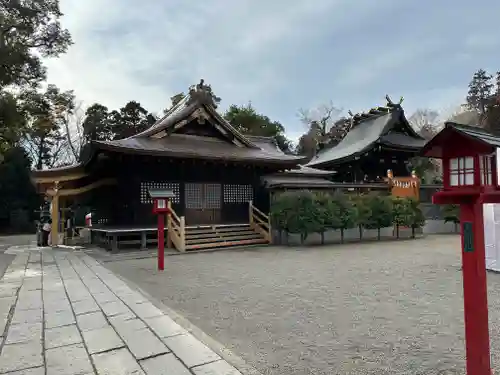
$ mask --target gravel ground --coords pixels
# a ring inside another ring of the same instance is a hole
[[[165,273],[155,272],[155,259],[144,259],[109,262],[105,266],[124,276],[185,317],[266,375],[349,374],[464,374],[464,337],[462,287],[460,265],[459,240],[458,236],[434,236],[418,240],[309,248],[269,248],[249,251],[228,251],[167,257]],[[500,274],[488,274],[493,362],[500,365]]]

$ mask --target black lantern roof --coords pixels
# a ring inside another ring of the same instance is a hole
[[[176,197],[176,195],[172,190],[166,189],[161,189],[153,188],[148,190],[149,196],[153,199],[172,198]]]

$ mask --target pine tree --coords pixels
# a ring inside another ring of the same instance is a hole
[[[480,68],[473,76],[469,86],[468,94],[466,98],[467,104],[469,108],[478,112],[483,123],[486,117],[488,103],[493,94],[493,90],[494,86],[492,82],[493,77],[484,70]]]

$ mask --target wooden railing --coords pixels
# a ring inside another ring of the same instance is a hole
[[[253,205],[253,201],[249,201],[249,222],[251,227],[255,230],[262,234],[266,240],[270,243],[272,243],[272,230],[271,226],[270,217],[261,211]]]
[[[171,247],[171,243],[179,251],[184,252],[186,247],[185,234],[185,217],[183,216],[179,217],[172,208],[170,200],[168,206],[170,210],[170,214],[167,217],[168,239],[168,247]]]

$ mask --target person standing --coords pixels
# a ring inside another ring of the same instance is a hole
[[[42,229],[42,246],[44,247],[49,246],[48,242],[51,229],[51,226],[52,220],[50,219],[43,224]]]

